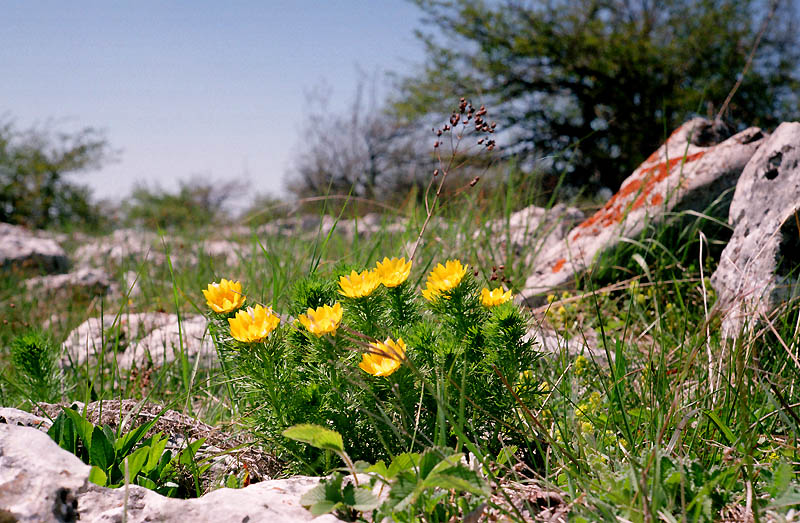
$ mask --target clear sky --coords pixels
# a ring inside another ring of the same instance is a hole
[[[51,125],[64,132],[90,126],[104,129],[111,145],[120,152],[117,162],[74,178],[92,186],[96,197],[120,199],[138,182],[173,189],[177,180],[197,175],[217,180],[245,176],[253,183],[253,192],[282,194],[283,180],[306,114],[305,91],[325,84],[331,88],[331,104],[339,110],[347,106],[355,90],[360,69],[374,75],[381,71],[407,72],[422,60],[423,50],[412,34],[420,19],[418,8],[403,0],[374,0],[154,1],[146,0],[126,1],[0,0],[0,71],[0,115],[13,119],[18,128]]]

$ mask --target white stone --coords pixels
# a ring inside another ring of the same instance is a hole
[[[178,315],[162,313],[126,313],[117,318],[112,313],[101,318],[90,318],[73,330],[67,337],[63,345],[64,353],[61,364],[65,367],[69,365],[78,366],[83,365],[88,358],[94,361],[105,351],[105,358],[110,361],[113,357],[115,348],[118,365],[122,368],[129,368],[135,364],[139,367],[146,366],[150,361],[157,366],[172,362],[180,351],[181,343],[185,354],[193,364],[195,358],[200,358],[200,366],[213,366],[216,361],[216,352],[212,341],[206,331],[206,320],[200,315],[190,315],[181,318],[179,336]]]
[[[797,256],[796,252],[780,253],[782,239],[794,245],[798,245],[796,217],[800,211],[800,122],[782,123],[753,156],[744,169],[735,190],[729,213],[729,223],[735,228],[732,237],[722,253],[719,265],[711,279],[718,297],[715,306],[723,315],[722,334],[726,337],[734,337],[751,328],[769,314],[774,306],[797,292],[797,274],[781,275],[776,273],[778,257]],[[782,227],[789,229],[793,238],[782,238]],[[800,259],[790,260],[797,267]]]

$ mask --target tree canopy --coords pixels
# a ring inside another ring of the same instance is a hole
[[[425,29],[417,32],[426,49],[426,62],[418,73],[400,80],[392,105],[398,120],[427,122],[451,111],[454,96],[462,95],[490,108],[500,127],[505,153],[538,165],[555,176],[565,171],[567,183],[578,187],[590,183],[617,189],[621,181],[665,139],[667,133],[694,114],[713,117],[741,74],[750,51],[771,7],[761,0],[540,0],[536,1],[414,0],[426,14]],[[791,1],[781,0],[756,52],[752,65],[722,118],[732,131],[752,124],[767,128],[798,116],[798,66],[800,58]]]
[[[40,228],[71,223],[81,223],[95,225],[99,218],[98,211],[91,201],[89,188],[65,178],[68,174],[97,167],[107,160],[111,153],[106,138],[90,127],[74,133],[54,133],[49,130],[37,129],[19,130],[11,122],[0,123],[0,221]]]

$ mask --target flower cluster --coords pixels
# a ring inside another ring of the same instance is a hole
[[[394,258],[390,259],[385,257],[383,261],[377,262],[376,267],[370,270],[366,270],[359,273],[352,271],[349,276],[341,276],[339,280],[340,294],[346,297],[356,299],[368,296],[381,284],[388,288],[397,287],[406,281],[410,274],[412,263],[411,261],[406,262],[405,258]]]

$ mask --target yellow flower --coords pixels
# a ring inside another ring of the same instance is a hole
[[[231,281],[223,279],[218,283],[212,283],[208,285],[207,290],[202,291],[207,301],[208,306],[215,312],[220,313],[228,313],[241,307],[245,301],[245,297],[242,293],[241,283],[237,281]]]
[[[228,319],[232,336],[238,341],[250,343],[263,341],[278,325],[281,320],[273,314],[271,308],[265,308],[259,304],[254,307],[248,307],[245,311],[239,310],[234,317]]]
[[[588,367],[589,362],[587,358],[582,355],[578,355],[574,361],[574,365],[573,366],[575,375],[580,376],[585,373]]]
[[[467,271],[467,266],[461,264],[460,260],[448,260],[444,266],[440,263],[434,268],[428,277],[426,284],[426,289],[421,292],[427,301],[431,301],[444,292],[452,290],[460,283]]]
[[[492,307],[506,302],[510,300],[512,295],[511,290],[503,292],[503,288],[497,288],[491,291],[487,288],[483,288],[481,291],[481,303],[486,307]]]
[[[329,333],[334,335],[342,319],[343,309],[337,301],[333,306],[323,305],[315,310],[310,308],[307,310],[307,314],[302,314],[297,318],[305,327],[308,331],[318,336]]]
[[[368,296],[381,284],[376,271],[366,270],[360,273],[352,270],[349,276],[341,276],[339,280],[340,289],[339,293],[350,298],[360,298]]]
[[[382,262],[377,262],[375,271],[381,283],[387,287],[396,287],[403,283],[409,277],[412,264],[411,261],[406,262],[404,257],[399,259],[395,258],[389,259],[385,257]]]
[[[375,376],[388,376],[395,372],[402,364],[405,357],[406,346],[401,337],[395,342],[388,337],[383,343],[379,342],[372,343],[370,346],[372,352],[364,353],[359,367],[366,372]]]

